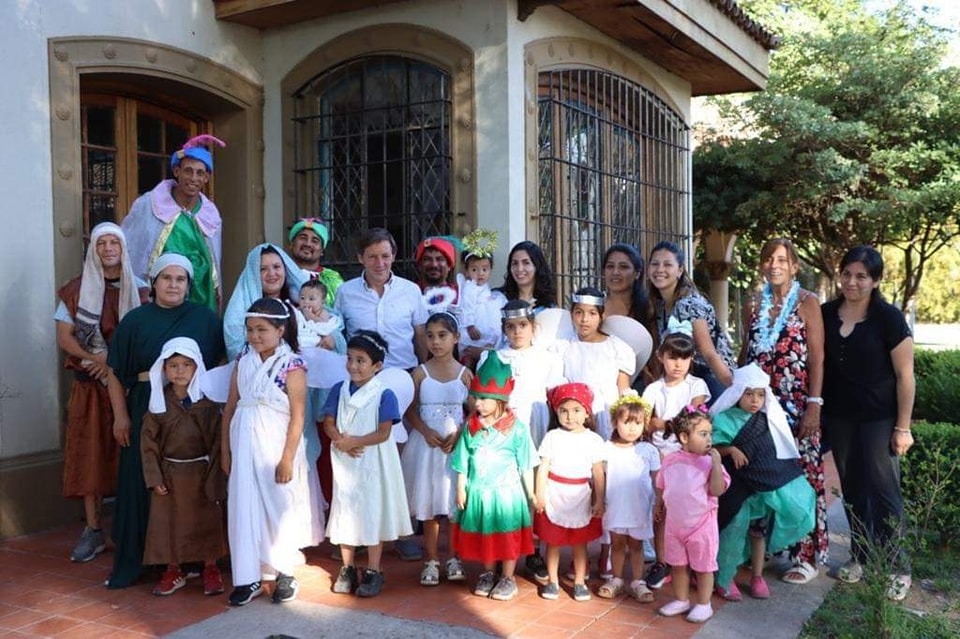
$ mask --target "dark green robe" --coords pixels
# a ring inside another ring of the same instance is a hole
[[[127,392],[127,405],[131,420],[130,445],[121,449],[114,509],[112,535],[115,545],[113,569],[108,584],[108,588],[122,588],[135,584],[141,572],[149,512],[149,495],[144,481],[140,448],[140,436],[143,418],[147,410],[150,392],[150,381],[138,381],[139,374],[147,372],[159,356],[165,342],[175,337],[190,337],[198,343],[207,368],[219,365],[225,356],[221,321],[215,312],[204,306],[189,301],[175,308],[164,308],[151,303],[128,312],[114,331],[109,348],[108,364]]]

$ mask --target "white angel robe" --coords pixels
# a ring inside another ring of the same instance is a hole
[[[300,548],[316,545],[322,540],[323,521],[321,509],[311,507],[305,446],[302,438],[294,458],[292,480],[284,485],[275,481],[275,470],[283,452],[290,416],[289,399],[273,380],[295,355],[285,343],[281,343],[274,354],[265,361],[251,348],[240,358],[237,366],[238,404],[230,425],[231,469],[228,488],[228,533],[232,557],[232,578],[235,585],[250,584],[276,572],[292,574],[294,567],[305,562]]]

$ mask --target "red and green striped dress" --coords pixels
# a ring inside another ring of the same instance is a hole
[[[532,519],[529,502],[521,480],[522,474],[533,469],[539,462],[528,428],[509,411],[493,425],[484,426],[475,414],[469,419],[450,457],[451,468],[457,473],[467,475],[467,498],[464,510],[456,510],[451,522],[453,547],[462,559],[490,562],[501,560],[513,560],[534,550],[532,539]]]

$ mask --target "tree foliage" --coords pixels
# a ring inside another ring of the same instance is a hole
[[[806,262],[832,280],[842,252],[859,242],[894,247],[903,253],[903,272],[895,301],[901,305],[915,297],[929,259],[960,234],[960,91],[960,69],[943,65],[947,35],[902,2],[878,14],[868,13],[862,0],[744,0],[741,4],[767,26],[783,34],[783,44],[773,55],[767,90],[747,97],[719,100],[722,128],[704,133],[705,140],[694,154],[694,211],[697,227],[735,231],[753,244],[781,234],[792,238]]]

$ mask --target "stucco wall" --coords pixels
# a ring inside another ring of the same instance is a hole
[[[4,3],[0,34],[6,92],[0,103],[0,136],[7,144],[5,168],[0,175],[0,190],[7,195],[7,203],[0,208],[0,260],[3,276],[0,280],[0,325],[5,326],[4,339],[0,341],[0,460],[60,448],[57,352],[52,316],[58,283],[54,272],[51,175],[48,38],[68,36],[112,36],[155,41],[194,52],[229,68],[259,84],[260,36],[255,30],[214,21],[213,3],[208,0],[23,0]]]
[[[440,31],[460,41],[475,53],[477,176],[477,224],[498,231],[501,237],[497,260],[502,265],[510,246],[526,237],[525,201],[524,100],[524,46],[529,42],[549,37],[583,37],[614,48],[652,75],[686,119],[689,113],[690,85],[645,60],[562,11],[546,7],[537,10],[526,22],[518,22],[515,0],[465,0],[458,2],[422,0],[389,5],[370,12],[354,12],[268,31],[263,35],[264,119],[266,191],[265,220],[267,240],[281,242],[283,228],[282,153],[293,151],[282,147],[281,80],[307,55],[333,38],[350,31],[381,23],[405,23]]]

